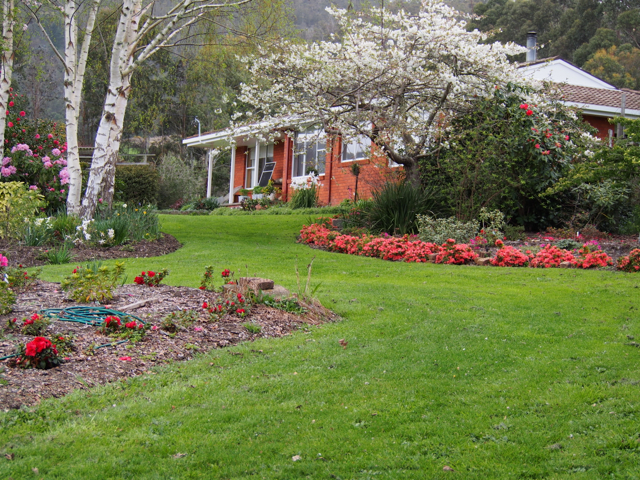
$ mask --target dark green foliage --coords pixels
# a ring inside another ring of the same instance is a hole
[[[48,264],[56,265],[61,264],[66,264],[71,262],[74,257],[71,253],[71,245],[65,244],[58,248],[50,249],[44,254]]]
[[[366,206],[361,214],[364,218],[366,228],[373,233],[379,233],[383,232],[400,235],[417,233],[418,229],[416,216],[441,210],[438,193],[435,187],[417,188],[407,182],[387,182],[380,188],[373,191],[371,202],[362,205]]]
[[[116,170],[116,200],[137,205],[156,204],[157,202],[159,183],[159,175],[153,166],[144,165],[138,166],[119,166]]]
[[[491,97],[479,99],[471,112],[452,120],[452,129],[441,137],[431,156],[423,159],[420,166],[424,182],[438,186],[456,217],[462,220],[476,219],[482,207],[503,212],[508,221],[533,229],[541,229],[561,223],[565,214],[561,206],[567,203],[563,194],[548,195],[546,190],[552,187],[570,166],[590,146],[585,144],[581,133],[593,130],[578,119],[565,107],[558,103],[537,107],[526,103],[527,90],[510,84],[507,88],[496,90]]]

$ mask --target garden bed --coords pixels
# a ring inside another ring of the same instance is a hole
[[[63,396],[75,389],[84,389],[148,372],[155,366],[178,360],[186,360],[199,353],[265,337],[282,337],[305,325],[315,325],[337,318],[334,314],[316,305],[308,305],[305,315],[297,315],[259,304],[252,306],[249,316],[243,318],[233,315],[225,315],[217,321],[211,321],[202,306],[204,302],[213,303],[222,301],[222,294],[193,288],[162,285],[155,287],[128,284],[116,289],[114,299],[108,308],[120,310],[139,301],[152,299],[149,303],[128,312],[141,318],[150,327],[142,340],[136,343],[128,342],[96,349],[96,346],[119,341],[100,332],[97,327],[69,322],[55,321],[47,329],[46,336],[52,338],[60,334],[74,334],[74,349],[60,366],[46,370],[24,369],[14,366],[15,359],[0,360],[0,408],[7,409],[36,404],[45,398]],[[0,357],[13,354],[18,345],[34,339],[8,327],[8,321],[14,318],[28,317],[44,308],[63,308],[81,305],[66,299],[59,284],[39,281],[32,289],[19,294],[13,314],[0,316]],[[175,333],[169,333],[159,328],[164,317],[179,310],[195,310],[198,317],[193,325],[179,327]],[[259,326],[260,332],[252,333],[243,325],[249,323]]]
[[[72,263],[94,260],[102,260],[126,258],[141,258],[161,256],[174,252],[182,246],[173,236],[163,233],[159,239],[144,241],[112,247],[88,246],[81,245],[71,249]],[[50,247],[32,247],[0,242],[0,252],[9,258],[9,266],[14,267],[20,265],[27,267],[39,266],[47,264],[44,254]]]

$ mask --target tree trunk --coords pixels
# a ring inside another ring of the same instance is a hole
[[[0,159],[4,156],[3,154],[5,142],[6,114],[9,108],[10,91],[11,85],[14,55],[13,50],[14,7],[14,0],[3,0],[2,40],[0,50]]]
[[[67,213],[71,215],[79,215],[81,210],[82,180],[82,175],[79,155],[78,134],[78,124],[84,77],[91,38],[101,0],[93,0],[90,9],[86,25],[84,38],[79,57],[77,53],[78,26],[77,24],[78,8],[73,0],[66,0],[65,7],[65,94],[66,109],[65,113],[67,145],[67,167],[69,174],[69,184],[67,200]]]
[[[82,204],[81,214],[84,219],[92,219],[101,195],[106,195],[102,199],[110,204],[113,198],[115,171],[115,166],[122,135],[124,115],[126,111],[131,86],[130,82],[132,74],[129,68],[133,61],[133,52],[137,38],[137,22],[131,20],[140,11],[141,0],[124,0],[113,48],[110,69],[110,83],[108,88],[102,115],[96,136],[90,173]]]
[[[421,188],[422,184],[420,176],[420,172],[418,164],[415,160],[412,159],[403,164],[403,167],[405,175],[405,180],[409,183],[415,188]]]

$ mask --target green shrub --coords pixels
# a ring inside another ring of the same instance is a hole
[[[16,294],[10,289],[6,283],[0,281],[0,315],[3,315],[11,313],[13,309],[13,306],[16,302]]]
[[[504,229],[504,233],[508,241],[522,241],[526,240],[525,230],[524,226],[519,226],[505,225]]]
[[[71,253],[71,247],[69,244],[65,244],[60,247],[49,250],[44,254],[48,264],[57,265],[70,263],[74,257]]]
[[[74,237],[78,227],[82,223],[79,217],[71,215],[67,215],[66,210],[62,209],[54,215],[52,224],[53,236],[60,241],[64,241],[69,237]]]
[[[129,166],[119,166],[116,170],[115,200],[136,205],[156,204],[158,199],[159,187],[159,174],[153,166],[147,165],[133,165]]]
[[[454,217],[444,218],[436,218],[426,215],[419,215],[417,218],[419,234],[420,239],[426,242],[432,242],[440,245],[444,243],[449,239],[453,239],[458,243],[467,243],[471,239],[475,237],[479,230],[480,224],[476,219],[468,222],[463,222]]]
[[[158,207],[164,209],[170,207],[180,200],[190,202],[203,196],[205,192],[207,172],[203,165],[197,162],[192,162],[171,154],[163,156],[159,161],[157,169],[160,178],[159,183]],[[217,178],[215,169],[214,174],[213,182],[215,186]],[[228,180],[228,171],[225,176]]]
[[[16,239],[17,240],[23,238],[25,229],[29,225],[40,208],[44,208],[45,204],[42,196],[35,191],[28,188],[25,184],[18,182],[0,182],[0,238]],[[28,219],[27,223],[24,219]]]
[[[22,242],[25,246],[41,246],[50,244],[54,238],[53,221],[51,217],[46,218],[37,218],[30,222],[26,225]]]
[[[63,279],[61,286],[64,291],[69,291],[72,299],[78,302],[88,303],[96,301],[103,303],[113,299],[113,291],[124,274],[124,262],[116,262],[115,266],[111,269],[107,267],[102,267],[94,262],[85,267],[79,266],[75,268],[71,275]]]
[[[288,203],[289,207],[293,209],[313,208],[318,206],[318,200],[319,192],[317,186],[313,184],[308,188],[301,188],[294,190],[292,195]]]

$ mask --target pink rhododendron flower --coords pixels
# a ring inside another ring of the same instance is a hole
[[[61,155],[61,151],[57,148],[53,148],[55,149],[52,149],[52,154],[55,156],[59,156]]]
[[[10,128],[14,126],[15,125],[11,122],[8,122],[8,127],[10,127]]]
[[[48,156],[44,156],[43,158],[42,156],[42,162],[44,163],[52,161],[50,160],[52,159]]]
[[[45,162],[44,165],[45,168],[48,169],[52,167],[54,165],[50,162]]]
[[[32,185],[28,188],[31,190],[36,190],[38,189],[37,185]]]
[[[22,117],[26,116],[26,113],[24,111],[20,111],[19,115]]]
[[[36,134],[35,137],[35,139],[40,139],[40,135],[38,134]]]
[[[51,139],[53,138],[53,135],[52,134],[48,134],[48,138]]]
[[[8,166],[10,167],[4,167],[0,168],[0,175],[4,176],[2,177],[7,177],[11,175],[16,173],[17,169],[13,166]]]
[[[5,166],[12,162],[10,157],[4,157],[2,161],[2,166]]]

